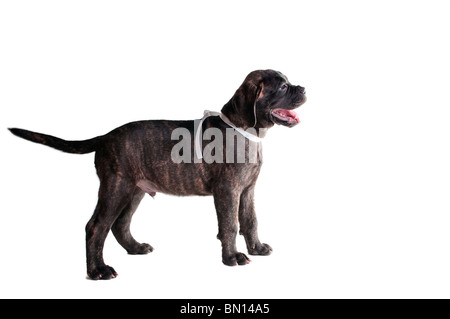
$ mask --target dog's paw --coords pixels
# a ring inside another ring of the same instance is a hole
[[[248,251],[250,255],[256,255],[267,256],[271,254],[273,250],[270,245],[266,244],[256,244],[252,247],[248,248]]]
[[[145,243],[143,243],[136,247],[136,249],[126,251],[129,252],[127,253],[132,255],[143,254],[147,254],[153,252],[154,248],[150,245]]]
[[[117,272],[111,267],[106,265],[104,266],[100,266],[90,271],[88,271],[88,275],[90,279],[97,280],[106,280],[110,279],[115,278],[118,276]]]
[[[245,265],[251,262],[251,260],[244,254],[239,252],[232,255],[225,257],[223,257],[223,263],[228,266]]]

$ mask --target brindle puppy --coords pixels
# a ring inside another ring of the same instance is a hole
[[[137,242],[130,233],[131,218],[146,192],[155,197],[156,192],[181,196],[192,195],[213,195],[218,218],[219,231],[218,236],[222,244],[222,259],[224,264],[230,266],[247,264],[249,260],[247,256],[236,249],[236,239],[239,221],[241,234],[245,237],[248,253],[252,255],[269,255],[273,249],[268,245],[260,242],[257,232],[257,222],[254,206],[254,188],[262,163],[261,153],[258,152],[256,161],[252,163],[218,163],[194,162],[194,138],[191,139],[191,163],[175,163],[171,157],[172,148],[179,142],[171,138],[173,131],[178,128],[186,128],[194,137],[195,121],[175,121],[153,120],[129,123],[105,135],[82,141],[67,141],[56,137],[15,128],[10,130],[13,134],[31,141],[49,146],[64,152],[80,154],[95,152],[95,163],[100,182],[99,199],[93,215],[86,227],[87,267],[88,276],[93,279],[108,279],[117,277],[116,271],[104,263],[103,256],[104,241],[110,229],[119,243],[124,247],[129,254],[148,254],[154,249],[148,244]],[[304,87],[291,85],[285,76],[273,70],[260,70],[250,73],[231,99],[222,107],[222,112],[235,126],[245,130],[254,127],[261,136],[263,130],[278,124],[291,127],[299,123],[297,114],[292,110],[298,107],[306,101]],[[224,137],[229,126],[218,116],[211,116],[205,119],[201,129],[216,128],[222,131]],[[245,146],[246,153],[250,144],[258,142],[247,140]],[[208,145],[205,139],[203,146]]]

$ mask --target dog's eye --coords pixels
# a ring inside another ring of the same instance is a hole
[[[284,84],[280,86],[279,90],[281,91],[285,91],[288,87],[288,86],[285,82]]]

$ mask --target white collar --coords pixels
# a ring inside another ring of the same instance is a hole
[[[202,138],[201,140],[202,125],[204,121],[207,117],[214,116],[219,116],[226,124],[235,129],[235,130],[246,138],[254,142],[260,142],[262,139],[259,137],[246,131],[241,128],[235,126],[223,113],[205,110],[203,118],[199,122],[197,129],[195,133],[194,144],[195,153],[197,158],[200,159],[202,158]]]

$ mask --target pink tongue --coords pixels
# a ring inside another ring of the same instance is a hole
[[[287,114],[288,113],[290,117],[294,118],[297,122],[298,124],[300,121],[298,114],[296,112],[289,110],[287,110]]]
[[[298,123],[300,123],[300,121],[299,117],[297,113],[291,110],[284,110],[284,109],[280,111],[284,117],[288,117],[293,119]]]

